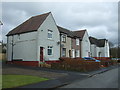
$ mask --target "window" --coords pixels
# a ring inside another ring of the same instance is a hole
[[[66,48],[62,48],[62,57],[66,57]]]
[[[52,46],[48,46],[48,55],[52,55],[53,53],[53,47]]]
[[[76,39],[76,45],[79,45],[79,39]]]
[[[64,42],[66,42],[66,35],[62,35],[61,37],[61,41]]]
[[[52,35],[53,31],[52,30],[48,30],[48,39],[52,39]]]
[[[79,53],[80,54],[78,49],[77,51],[76,49],[76,57],[79,57]]]

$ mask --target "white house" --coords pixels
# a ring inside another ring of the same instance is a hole
[[[74,34],[81,37],[80,48],[81,53],[80,51],[81,54],[82,59],[84,57],[90,57],[91,56],[90,53],[90,43],[89,36],[87,30],[81,30],[77,31],[74,31]]]
[[[89,37],[91,45],[91,56],[94,57],[110,57],[109,52],[109,44],[108,40],[104,39],[97,39],[93,37]]]
[[[10,61],[15,62],[19,61],[19,63],[31,64],[34,66],[40,65],[38,64],[41,62],[48,61],[52,61],[59,60],[60,54],[60,46],[58,42],[60,42],[59,32],[54,19],[51,13],[49,12],[50,13],[41,14],[43,15],[34,16],[29,19],[20,25],[15,28],[7,34],[7,49],[8,47],[7,54],[7,59],[10,63]],[[33,65],[34,63],[35,65]]]

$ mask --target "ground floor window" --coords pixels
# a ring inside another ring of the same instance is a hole
[[[62,48],[62,57],[66,57],[66,48]]]
[[[47,49],[48,55],[52,55],[53,53],[53,47],[52,46],[48,46],[48,51]]]

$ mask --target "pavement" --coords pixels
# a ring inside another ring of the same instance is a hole
[[[99,70],[88,72],[79,72],[71,71],[59,70],[55,70],[47,68],[35,67],[22,66],[14,65],[10,65],[11,68],[11,66],[14,67],[27,69],[41,71],[51,72],[59,74],[65,74],[64,76],[60,77],[53,78],[49,80],[38,83],[27,85],[19,87],[16,88],[43,88],[52,89],[56,89],[56,88],[64,86],[73,83],[71,82],[75,82],[79,80],[79,81],[81,80],[85,80],[83,79],[89,78],[97,74],[99,74],[110,70],[114,68],[116,68],[119,66],[117,65],[108,67],[100,68]],[[4,63],[3,66],[4,68]]]

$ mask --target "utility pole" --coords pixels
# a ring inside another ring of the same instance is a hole
[[[1,31],[0,35],[2,36],[2,26],[3,24],[0,20],[0,33]],[[2,42],[1,40],[1,44],[3,47],[3,41],[1,37]]]

